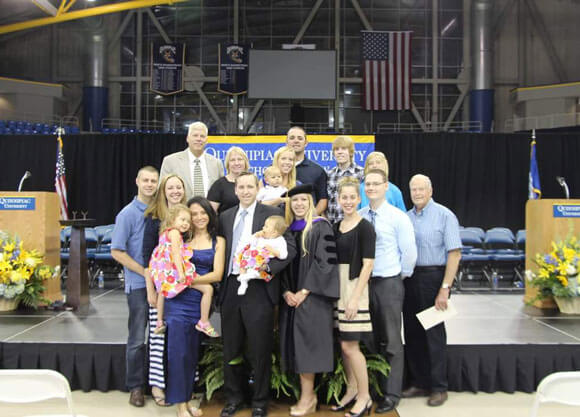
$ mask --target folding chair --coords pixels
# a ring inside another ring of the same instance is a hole
[[[491,279],[487,271],[488,265],[491,259],[490,255],[482,248],[483,245],[482,230],[478,228],[466,228],[459,231],[462,243],[462,256],[459,271],[457,278],[457,288],[460,290],[465,289],[465,281],[482,286],[481,284],[485,283],[487,289],[491,284]],[[469,289],[477,289],[477,287],[470,286]]]
[[[498,276],[498,286],[501,286],[499,282],[507,283],[509,289],[519,288],[523,288],[523,283],[522,276],[518,269],[521,268],[522,260],[526,260],[524,256],[515,250],[515,239],[513,234],[510,229],[497,227],[487,231],[484,242],[486,249],[491,256],[491,266],[492,276]],[[506,288],[506,284],[502,287]]]
[[[482,241],[485,237],[485,232],[482,228],[478,227],[465,227],[465,230],[470,230],[468,231],[475,233]]]
[[[494,227],[490,229],[486,232],[495,231],[499,231],[503,232],[511,237],[512,240],[515,240],[515,237],[513,233],[509,228],[503,227]]]
[[[580,371],[572,372],[557,372],[547,376],[539,383],[530,415],[532,417],[536,417],[541,403],[552,402],[574,406],[580,406]]]
[[[66,378],[61,374],[55,371],[42,369],[35,370],[21,369],[12,369],[10,370],[0,370],[0,402],[19,403],[27,403],[43,401],[53,398],[61,398],[66,401],[68,413],[58,415],[64,417],[82,417],[75,413],[69,384]],[[44,414],[41,416],[49,416],[58,417],[53,414]]]

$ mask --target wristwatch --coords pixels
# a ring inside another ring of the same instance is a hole
[[[446,283],[443,283],[441,286],[442,289],[449,289],[450,287],[450,285]]]

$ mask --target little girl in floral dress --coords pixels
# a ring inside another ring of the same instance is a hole
[[[164,298],[174,298],[186,288],[191,287],[201,292],[202,296],[200,304],[200,319],[196,325],[196,329],[211,337],[219,337],[209,321],[209,317],[213,287],[208,284],[193,284],[196,276],[195,266],[189,261],[194,254],[190,244],[192,232],[191,228],[192,222],[190,210],[184,205],[178,204],[170,209],[166,218],[162,223],[158,246],[154,250],[149,265],[150,273],[159,296],[157,302],[158,318],[155,333],[163,333],[165,329],[164,320]]]

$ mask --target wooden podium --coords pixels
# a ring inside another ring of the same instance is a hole
[[[2,202],[0,206],[0,229],[19,236],[24,243],[24,249],[29,250],[35,249],[44,255],[44,263],[53,267],[60,266],[60,245],[59,204],[57,193],[52,192],[0,192],[0,198]],[[44,296],[52,302],[63,299],[60,278],[48,279],[44,285],[46,289]]]
[[[580,234],[580,200],[564,199],[539,199],[535,200],[529,200],[526,204],[526,255],[525,268],[537,273],[537,266],[533,261],[537,253],[547,253],[551,251],[551,242],[565,239],[571,233],[578,235]],[[525,296],[523,300],[527,302],[537,295],[537,288],[528,285],[526,280]],[[546,300],[534,302],[534,306],[541,308],[558,308],[552,299],[544,299]]]

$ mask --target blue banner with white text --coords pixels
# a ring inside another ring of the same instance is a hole
[[[228,150],[232,146],[239,146],[245,151],[250,162],[251,169],[260,179],[264,169],[271,165],[275,151],[286,144],[286,136],[278,135],[274,136],[209,136],[206,152],[223,161]],[[305,151],[306,157],[321,165],[326,171],[337,165],[332,153],[332,143],[338,135],[308,135],[308,144]],[[375,139],[374,135],[349,135],[355,143],[355,155],[354,162],[363,167],[367,156],[370,152],[374,151]]]

